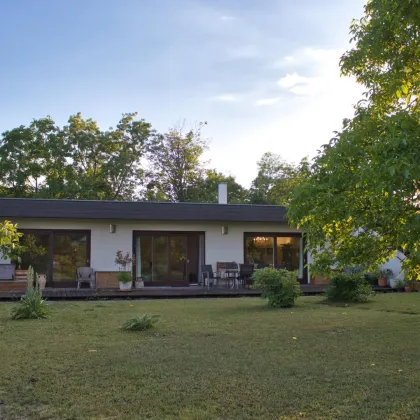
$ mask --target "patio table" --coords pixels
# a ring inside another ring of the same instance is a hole
[[[225,269],[225,277],[228,281],[228,287],[230,287],[230,280],[232,280],[232,288],[238,288],[238,281],[239,273],[239,269],[235,268],[237,269]]]

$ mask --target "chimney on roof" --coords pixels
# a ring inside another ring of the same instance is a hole
[[[227,190],[227,183],[223,182],[218,184],[218,203],[221,204],[226,204],[228,203]]]

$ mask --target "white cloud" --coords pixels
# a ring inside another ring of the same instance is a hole
[[[314,49],[309,47],[295,52],[292,56],[285,57],[282,62],[282,66],[300,70],[296,70],[292,73],[288,73],[280,78],[277,83],[280,87],[297,96],[314,96],[328,90],[333,90],[337,93],[348,87],[351,79],[340,77],[339,60],[344,50],[336,49]],[[309,73],[309,75],[302,76],[297,71]],[[355,83],[352,80],[351,84]]]
[[[255,106],[260,106],[271,105],[276,103],[279,102],[280,98],[281,97],[275,97],[273,98],[267,98],[258,100],[255,102]]]
[[[220,19],[224,21],[231,21],[236,20],[236,17],[234,16],[222,15],[224,16],[220,16]]]
[[[214,98],[211,99],[217,101],[230,102],[234,102],[238,100],[234,95],[230,94],[223,94],[212,97]]]
[[[286,88],[291,88],[299,84],[303,84],[308,83],[309,78],[300,76],[296,73],[292,73],[294,74],[288,74],[285,76],[279,79],[280,80],[276,83],[281,87]]]

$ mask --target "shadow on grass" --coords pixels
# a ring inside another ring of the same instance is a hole
[[[286,313],[292,311],[308,311],[313,310],[312,306],[306,303],[300,303],[298,299],[295,305],[288,307],[275,307],[269,306],[267,300],[261,299],[261,304],[253,306],[244,306],[240,305],[233,307],[227,307],[220,310],[220,312],[229,313],[255,313],[253,314],[274,313],[276,312],[281,313]]]

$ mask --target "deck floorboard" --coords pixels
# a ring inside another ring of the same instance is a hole
[[[44,298],[55,300],[88,299],[125,299],[129,298],[134,299],[183,298],[187,298],[230,297],[238,297],[243,296],[256,297],[261,296],[261,292],[257,290],[240,288],[236,289],[230,289],[223,287],[215,287],[211,288],[196,286],[188,287],[147,287],[140,289],[134,289],[126,291],[121,291],[118,289],[101,289],[97,290],[87,289],[74,289],[46,288],[43,293]],[[315,295],[323,293],[325,289],[325,285],[316,285],[306,284],[301,286],[304,295]],[[20,298],[25,292],[0,291],[0,300],[15,300]],[[393,292],[392,288],[380,288],[378,287],[373,290],[381,292]]]

